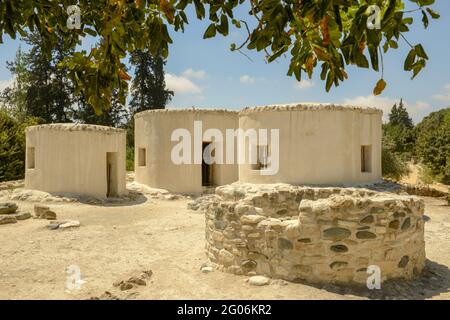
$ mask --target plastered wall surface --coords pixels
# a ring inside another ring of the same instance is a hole
[[[193,142],[194,138],[194,121],[202,121],[203,134],[207,129],[219,129],[225,138],[226,129],[238,129],[238,114],[232,111],[218,110],[176,109],[174,110],[153,110],[140,113],[135,115],[135,171],[136,181],[152,187],[166,189],[172,192],[185,193],[201,193],[203,189],[202,184],[202,165],[197,163],[176,165],[171,158],[172,150],[179,142],[171,140],[172,133],[177,129],[186,129],[190,132]],[[238,180],[238,169],[236,164],[216,164],[213,169],[215,185],[224,185]],[[138,149],[145,149],[146,166],[139,166]],[[191,146],[192,161],[194,159],[194,144],[192,141]]]
[[[245,130],[256,128],[279,129],[280,140],[279,149],[279,172],[274,175],[263,176],[249,164],[239,166],[239,176],[241,182],[261,183],[278,183],[328,185],[334,185],[372,182],[381,178],[381,149],[382,127],[382,112],[376,109],[328,105],[324,106],[316,105],[291,105],[287,106],[274,106],[246,109],[240,112],[239,126]],[[361,149],[363,145],[370,146],[371,151],[370,160],[371,164],[370,172],[361,172]]]
[[[51,193],[69,193],[87,195],[103,198],[107,196],[107,153],[117,153],[117,158],[113,161],[111,169],[113,176],[111,180],[115,181],[118,195],[125,193],[126,189],[125,181],[126,177],[125,157],[126,143],[126,134],[124,130],[100,126],[69,124],[54,124],[28,127],[26,131],[27,149],[25,188],[39,190]],[[30,148],[34,148],[34,168],[30,168],[29,158],[32,157]]]

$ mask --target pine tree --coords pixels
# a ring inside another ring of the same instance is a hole
[[[25,57],[23,52],[20,46],[18,50],[17,50],[14,62],[7,62],[7,68],[14,76],[14,80],[12,85],[8,87],[2,92],[0,92],[0,100],[2,108],[6,110],[12,117],[22,122],[25,120],[26,116],[26,93],[27,73]]]
[[[127,144],[131,158],[133,156],[132,152],[134,145],[134,114],[140,112],[151,109],[165,109],[168,102],[170,102],[174,93],[166,89],[164,68],[165,62],[161,56],[152,56],[149,50],[136,50],[131,55],[130,62],[135,68],[135,72],[131,87],[131,98],[130,105],[131,117],[127,126]]]
[[[389,115],[389,122],[383,126],[384,135],[386,136],[386,140],[390,140],[393,144],[392,151],[399,154],[404,156],[404,158],[410,159],[414,150],[415,138],[414,130],[414,126],[411,118],[410,118],[406,108],[403,103],[403,99],[401,99],[399,105],[394,104]]]
[[[409,116],[409,115],[405,106],[404,107],[403,99],[401,99],[400,102],[399,107],[395,104],[391,110],[391,112],[389,115],[389,123],[394,126],[400,126],[404,128],[411,129],[414,127],[412,120]]]
[[[74,52],[65,48],[64,44],[64,40],[61,36],[50,55],[47,54],[42,50],[44,42],[41,36],[36,32],[28,35],[24,40],[31,48],[29,52],[23,53],[20,48],[16,55],[15,61],[7,63],[8,68],[15,77],[15,82],[13,86],[4,91],[4,95],[5,99],[10,107],[23,118],[28,117],[39,117],[44,123],[61,122],[70,122],[70,114],[73,98],[73,88],[71,82],[67,77],[67,70],[59,68],[58,64],[67,56]]]
[[[173,96],[173,92],[166,89],[164,70],[165,62],[161,56],[153,57],[149,51],[150,50],[136,50],[131,55],[130,63],[135,67],[135,75],[131,87],[131,94],[132,98],[130,104],[131,110],[133,114],[150,109],[164,109]]]

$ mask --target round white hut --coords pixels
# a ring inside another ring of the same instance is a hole
[[[226,159],[225,149],[230,147],[234,150],[234,145],[227,145],[226,140],[227,129],[234,131],[238,126],[238,113],[233,111],[206,109],[193,109],[180,109],[148,110],[135,115],[135,178],[137,182],[156,188],[166,189],[171,192],[186,193],[201,193],[205,187],[212,187],[231,183],[238,180],[238,169],[234,159]],[[209,154],[209,160],[203,157],[203,154]]]
[[[50,124],[46,125],[32,126],[26,129],[26,163],[25,188],[39,190],[51,193],[65,193],[94,196],[102,198],[107,197],[116,197],[125,193],[126,187],[126,169],[125,165],[126,151],[126,134],[124,130],[102,126],[78,124]]]
[[[298,104],[247,108],[241,111],[239,119],[239,126],[250,137],[247,131],[257,129],[267,129],[267,141],[246,139],[247,156],[252,150],[256,151],[258,161],[248,162],[239,165],[239,182],[260,183],[287,183],[297,185],[311,184],[316,185],[334,185],[364,183],[374,182],[382,177],[381,165],[382,111],[377,109],[348,106],[312,104]]]

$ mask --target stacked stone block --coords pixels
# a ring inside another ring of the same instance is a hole
[[[421,272],[425,265],[424,222],[423,218],[424,202],[416,197],[381,193],[363,189],[343,188],[321,188],[299,187],[287,185],[257,185],[236,183],[232,185],[216,188],[216,197],[211,199],[206,211],[206,252],[213,265],[221,270],[241,275],[259,274],[297,282],[303,281],[314,283],[365,283],[368,277],[367,268],[373,265],[380,267],[382,281],[394,278],[410,279]]]

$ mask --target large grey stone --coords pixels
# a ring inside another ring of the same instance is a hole
[[[31,218],[32,216],[29,212],[26,212],[22,213],[17,213],[13,215],[18,221],[26,220]]]
[[[15,203],[11,202],[8,202],[4,203],[0,203],[0,214],[13,214],[17,211],[18,207]]]

